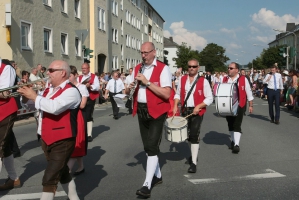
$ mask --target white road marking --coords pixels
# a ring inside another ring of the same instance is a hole
[[[97,108],[94,110],[105,110],[107,109],[103,109]]]
[[[12,200],[29,199],[40,199],[42,195],[42,193],[31,193],[29,194],[20,194],[8,195],[0,196],[0,199],[3,200]],[[63,197],[68,195],[64,192],[64,191],[60,191],[55,193],[55,197]]]
[[[204,179],[189,179],[187,180],[194,184],[215,183],[224,182],[236,181],[247,180],[265,179],[272,178],[279,178],[286,177],[286,175],[284,175],[275,171],[270,169],[265,169],[266,173],[257,174],[249,175],[244,176],[234,177],[227,179],[208,178]],[[184,175],[185,177],[190,178],[191,178],[191,175]]]

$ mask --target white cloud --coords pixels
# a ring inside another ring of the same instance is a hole
[[[167,30],[164,30],[163,33],[164,37],[168,38],[171,37],[171,33]]]
[[[192,49],[203,49],[207,44],[207,40],[199,35],[195,32],[192,32],[184,28],[184,22],[182,21],[178,22],[174,22],[170,25],[170,29],[171,29],[173,33],[172,35],[173,39],[177,44],[181,45],[183,43],[181,42],[187,43],[187,46],[191,46]],[[168,31],[164,31],[164,35],[165,37],[169,37],[170,36],[170,32]]]
[[[221,32],[225,33],[229,35],[230,35],[235,38],[236,36],[236,34],[234,30],[230,30],[225,28],[221,28],[220,31]]]
[[[256,40],[263,43],[269,43],[267,42],[271,40],[272,39],[266,36],[256,36]]]
[[[299,21],[299,16],[295,17],[289,14],[284,14],[286,15],[280,16],[276,15],[274,12],[265,8],[261,8],[258,13],[253,14],[252,17],[253,22],[254,22],[262,26],[271,28],[272,29],[278,29],[285,30],[286,24],[289,23],[298,23]]]
[[[241,49],[242,47],[242,46],[234,43],[230,43],[229,46],[230,49]]]

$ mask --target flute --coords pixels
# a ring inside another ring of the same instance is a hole
[[[138,80],[136,80],[134,81],[135,85],[130,91],[129,98],[127,99],[132,100],[133,95],[136,89],[138,84]],[[144,65],[143,61],[142,64],[139,70],[139,73],[141,73],[144,66]]]

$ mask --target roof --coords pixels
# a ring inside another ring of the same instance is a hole
[[[180,46],[178,44],[174,42],[172,37],[168,38],[164,37],[164,48],[171,47],[175,47]]]

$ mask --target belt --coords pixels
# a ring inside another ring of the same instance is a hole
[[[267,88],[270,90],[274,90],[275,91],[275,90],[271,88]],[[281,89],[277,89],[276,91],[279,90]]]

